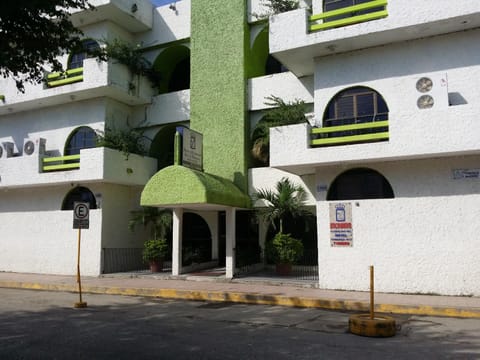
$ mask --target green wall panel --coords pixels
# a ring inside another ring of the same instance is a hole
[[[247,158],[246,154],[248,129],[246,118],[247,101],[246,96],[245,51],[249,45],[246,18],[247,0],[192,0],[191,37],[191,115],[190,124],[191,128],[203,134],[204,171],[230,180],[242,190],[247,191]]]

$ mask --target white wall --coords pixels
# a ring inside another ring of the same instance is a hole
[[[315,103],[316,115],[321,119],[328,103],[336,93],[346,88],[359,85],[371,87],[383,96],[389,108],[391,117],[399,120],[416,113],[420,115],[428,114],[428,110],[418,111],[416,101],[421,94],[415,88],[416,81],[423,76],[446,76],[447,86],[442,86],[445,92],[460,94],[469,105],[479,107],[477,99],[480,95],[480,90],[471,79],[480,77],[480,64],[478,60],[480,46],[476,40],[480,35],[480,30],[469,31],[415,41],[406,42],[333,56],[316,59],[315,76]],[[438,94],[433,110],[444,108],[448,105],[443,94]],[[442,84],[434,83],[434,90],[440,90]]]
[[[0,271],[76,275],[78,230],[73,230],[73,211],[35,211],[32,212],[0,213],[0,249]],[[90,228],[81,231],[81,275],[95,276],[100,274],[101,254],[101,231],[102,215],[100,210],[90,210]]]
[[[330,201],[325,201],[327,193],[322,187],[331,185],[336,176],[353,166],[317,168],[317,214],[319,261],[319,284],[321,288],[351,290],[368,290],[368,265],[375,265],[376,292],[436,293],[446,295],[480,295],[480,272],[477,267],[480,254],[479,223],[480,179],[453,179],[452,171],[456,169],[478,169],[479,157],[470,156],[453,158],[389,163],[377,163],[367,167],[379,171],[390,182],[395,195],[394,199],[339,201],[352,203],[353,248],[330,247],[329,208]]]
[[[152,30],[139,35],[136,39],[138,43],[142,43],[143,47],[148,47],[163,44],[182,39],[186,39],[190,37],[190,20],[191,16],[190,7],[190,0],[183,0],[181,1],[172,1],[172,4],[175,3],[175,10],[170,9],[170,4],[155,8],[153,11],[153,23]]]
[[[480,273],[478,269],[478,260],[480,256],[480,242],[478,236],[480,229],[478,204],[480,200],[480,196],[477,194],[454,197],[444,196],[372,200],[363,200],[352,202],[353,248],[330,247],[330,239],[328,213],[328,202],[318,203],[317,208],[319,268],[319,286],[326,289],[359,290],[366,291],[369,287],[368,265],[375,265],[375,290],[379,292],[412,293],[433,293],[445,295],[480,295]]]
[[[300,79],[290,72],[286,72],[248,79],[248,109],[251,111],[263,109],[269,107],[264,103],[268,100],[264,99],[272,95],[279,97],[286,102],[292,102],[296,100],[302,100],[308,103],[312,103],[314,90],[313,81],[313,76],[305,77]]]
[[[50,107],[31,111],[21,112],[3,116],[0,125],[0,143],[4,141],[10,141],[15,143],[15,153],[21,153],[24,139],[29,137],[33,138],[40,137],[47,139],[46,146],[46,150],[62,156],[66,141],[73,130],[80,126],[88,126],[95,130],[103,130],[103,126],[105,119],[106,103],[104,99],[94,99],[84,101],[67,103],[61,106]]]
[[[143,247],[143,243],[147,238],[147,234],[140,224],[133,232],[128,229],[128,223],[132,216],[131,211],[139,209],[140,197],[142,187],[131,187],[109,184],[103,184],[98,187],[102,197],[102,208],[103,216],[102,220],[103,224],[102,229],[102,248],[139,248]]]

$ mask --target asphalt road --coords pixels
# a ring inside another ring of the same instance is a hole
[[[83,300],[88,302],[87,309],[74,309],[73,305],[78,299],[78,294],[26,290],[0,289],[0,359],[224,359],[475,359],[480,359],[480,320],[424,317],[396,317],[398,327],[397,336],[390,338],[367,338],[348,333],[348,318],[351,314],[313,309],[302,309],[270,306],[161,300],[149,298],[84,294]]]

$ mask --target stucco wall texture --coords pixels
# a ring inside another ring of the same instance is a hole
[[[248,33],[246,29],[246,0],[229,0],[227,7],[224,0],[196,0],[191,3],[192,16],[191,21],[192,36],[191,41],[191,66],[193,70],[191,76],[191,128],[203,134],[203,163],[205,172],[226,178],[232,181],[245,192],[247,187],[246,172],[247,167],[246,146],[248,127],[245,120],[247,107],[246,100],[245,47],[249,45]]]
[[[368,290],[368,265],[375,265],[376,290],[382,292],[431,293],[451,295],[480,295],[480,269],[477,264],[480,253],[480,241],[478,235],[480,231],[480,209],[478,205],[480,198],[480,180],[474,178],[454,179],[452,171],[456,169],[470,169],[478,166],[479,156],[467,156],[444,159],[434,159],[370,164],[368,167],[382,174],[390,183],[395,195],[394,199],[338,201],[352,203],[353,248],[330,247],[329,201],[326,201],[327,192],[322,189],[329,186],[338,175],[354,166],[317,168],[317,213],[319,264],[319,285],[323,288],[335,289]]]

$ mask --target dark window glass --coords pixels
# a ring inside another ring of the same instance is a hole
[[[327,196],[327,200],[348,200],[367,199],[390,198],[394,198],[393,190],[387,179],[377,172],[377,171],[365,168],[347,170],[336,178],[330,187]]]
[[[179,62],[175,67],[171,75],[168,87],[168,92],[178,91],[188,89],[190,88],[190,57],[187,57]]]
[[[340,9],[347,7],[369,2],[374,0],[324,0],[323,8],[325,12]],[[353,12],[329,18],[325,20],[326,22],[331,21],[337,20],[354,16],[359,15],[375,12],[383,10],[383,7],[374,8],[355,12]]]
[[[95,131],[88,127],[80,127],[73,132],[70,136],[67,142],[65,149],[64,155],[74,155],[79,154],[81,149],[92,148],[96,146],[96,135]]]
[[[365,87],[355,87],[341,92],[334,97],[329,103],[325,111],[323,121],[325,126],[333,126],[360,123],[384,120],[388,120],[388,108],[382,96],[373,90]]]
[[[88,188],[84,187],[76,187],[69,192],[65,198],[62,204],[62,210],[73,210],[75,202],[85,202],[89,203],[90,209],[97,209],[97,205],[96,200],[94,195]]]
[[[78,51],[76,51],[71,55],[68,66],[68,69],[73,69],[83,67],[83,60],[89,57],[92,51],[99,48],[99,46],[97,42],[93,40],[90,39],[88,40],[83,41],[82,45],[82,49]]]
[[[284,65],[271,55],[268,55],[265,68],[265,74],[268,75],[285,72],[289,71],[288,70]]]
[[[337,94],[329,103],[324,113],[323,124],[324,127],[347,125],[372,122],[377,121],[388,120],[388,108],[382,96],[375,91],[365,87],[355,87],[343,91]],[[349,130],[337,132],[333,132],[323,135],[325,137],[340,137],[382,132],[388,131],[388,127],[377,127],[379,128],[359,129]]]

